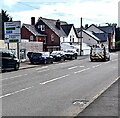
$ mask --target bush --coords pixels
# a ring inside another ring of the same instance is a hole
[[[116,42],[116,48],[120,48],[120,40]]]

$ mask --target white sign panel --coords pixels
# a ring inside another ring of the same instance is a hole
[[[16,42],[14,43],[19,42],[20,42],[21,36],[21,22],[19,21],[15,21],[11,22],[5,22],[4,25],[4,30],[5,38],[5,42],[8,43],[13,42],[11,43]]]

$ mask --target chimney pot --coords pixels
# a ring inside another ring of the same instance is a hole
[[[56,26],[60,31],[60,21],[59,18],[56,22]]]
[[[35,25],[35,17],[31,17],[31,25]]]

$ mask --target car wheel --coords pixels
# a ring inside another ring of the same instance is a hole
[[[63,58],[62,56],[61,61],[64,61],[64,57]]]
[[[93,59],[91,59],[91,62],[93,62]]]
[[[53,60],[51,60],[51,64],[53,64]]]
[[[47,60],[45,58],[44,63],[45,64],[47,64]]]
[[[14,69],[14,70],[18,70],[19,68],[19,64],[17,62]]]

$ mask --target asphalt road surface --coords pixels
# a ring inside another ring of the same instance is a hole
[[[2,90],[2,94],[0,97],[1,100],[2,98],[2,116],[76,116],[81,111],[95,99],[109,86],[115,81],[118,79],[118,57],[117,53],[111,53],[111,60],[107,62],[90,62],[89,58],[88,58],[81,60],[74,60],[56,64],[48,65],[27,69],[16,71],[2,73],[2,77],[1,84],[0,86]]]

